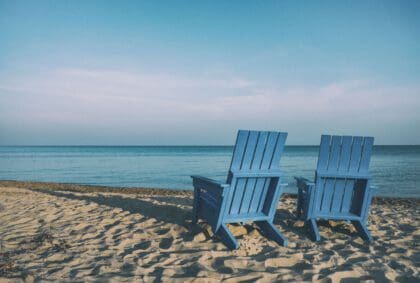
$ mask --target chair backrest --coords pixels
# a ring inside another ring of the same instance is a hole
[[[267,212],[269,204],[265,202],[267,195],[274,191],[273,187],[277,186],[277,182],[279,178],[267,177],[270,174],[279,173],[279,164],[287,136],[287,133],[279,132],[239,130],[227,179],[227,183],[231,184],[226,211],[231,215],[246,214],[250,214],[262,212]],[[244,176],[250,174],[247,178]],[[277,180],[275,183],[271,180]]]
[[[348,214],[348,213],[359,214],[361,208],[357,206],[363,196],[362,190],[368,185],[369,175],[368,169],[372,152],[374,139],[373,137],[345,136],[340,136],[322,135],[320,145],[316,175],[317,194],[315,205],[316,209],[323,214],[335,214],[339,213]]]

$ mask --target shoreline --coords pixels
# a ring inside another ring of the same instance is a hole
[[[97,192],[108,193],[135,194],[158,195],[168,195],[193,196],[193,189],[191,184],[191,190],[185,189],[170,189],[164,188],[142,187],[122,187],[116,186],[96,185],[72,183],[51,182],[37,181],[4,180],[0,179],[0,187],[32,188],[33,189],[43,189],[55,191],[66,191],[84,193],[93,193]],[[373,201],[388,201],[392,200],[401,201],[412,201],[420,203],[420,197],[403,197],[381,196],[373,196]],[[282,193],[282,197],[296,198],[297,194],[295,193]]]
[[[296,199],[293,195],[283,194],[278,205],[274,223],[289,241],[289,247],[282,247],[264,237],[254,224],[228,225],[241,247],[234,251],[228,250],[212,232],[208,224],[202,221],[195,225],[191,225],[192,192],[155,189],[121,189],[113,187],[36,182],[0,181],[0,282],[75,281],[138,282],[221,282],[255,281],[262,282],[284,281],[289,282],[301,281],[338,282],[347,280],[387,282],[391,281],[416,282],[420,281],[420,199],[377,198],[373,200],[368,227],[374,239],[371,243],[364,242],[349,223],[338,221],[319,221],[320,232],[323,240],[317,243],[311,241],[303,221],[296,218]]]

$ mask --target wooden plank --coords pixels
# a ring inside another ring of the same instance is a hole
[[[328,172],[334,172],[338,171],[338,168],[341,150],[341,136],[332,136],[331,146],[329,159],[327,169]]]
[[[356,172],[346,173],[337,173],[321,172],[317,171],[317,176],[323,178],[333,178],[340,179],[338,178],[345,179],[370,179],[370,176],[367,174],[360,174]]]
[[[243,198],[241,202],[241,205],[239,211],[240,214],[244,213],[248,213],[251,204],[252,198],[254,194],[255,186],[257,179],[255,178],[249,178],[248,180],[247,178],[247,183],[245,187]]]
[[[270,202],[269,214],[271,222],[274,219],[275,213],[276,212],[279,201],[280,196],[284,188],[284,186],[280,184],[279,185],[280,179],[281,178],[273,178],[272,184],[273,188],[274,191],[272,196],[271,199],[268,199]]]
[[[362,146],[363,138],[361,137],[354,137],[353,139],[351,155],[350,161],[349,172],[354,173],[358,173],[359,166],[361,157],[362,150]]]
[[[262,212],[264,207],[264,205],[266,198],[267,194],[271,179],[267,178],[268,179],[265,179],[261,195],[259,200],[257,212]]]
[[[321,138],[321,142],[319,152],[317,167],[317,170],[324,171],[326,171],[328,167],[328,163],[330,151],[331,136],[329,135],[322,135]]]
[[[324,193],[325,181],[327,179],[321,178],[317,176],[316,181],[316,187],[313,205],[313,213],[315,214],[321,210],[321,206]]]
[[[353,179],[347,179],[345,182],[344,190],[341,207],[340,211],[343,213],[346,213],[350,211],[353,194],[354,187],[355,183],[355,180]]]
[[[326,178],[324,188],[324,193],[322,198],[321,209],[322,212],[326,213],[330,211],[332,197],[335,185],[335,179]]]
[[[273,197],[274,197],[276,190],[276,188],[271,178],[270,180],[266,195],[262,209],[262,212],[267,215],[270,213],[270,209],[272,206]]]
[[[371,137],[365,137],[364,140],[362,153],[361,155],[361,159],[359,167],[359,173],[363,173],[367,174],[368,173],[369,165],[371,157],[373,147],[373,143],[374,139]]]
[[[282,154],[284,150],[285,143],[287,138],[287,133],[279,133],[279,135],[274,153],[273,152],[273,156],[269,169],[274,169],[279,168],[279,164]]]
[[[257,143],[254,156],[253,161],[251,165],[251,171],[258,170],[256,169],[261,169],[261,166],[265,150],[266,149],[268,140],[269,132],[265,131],[260,133]]]
[[[251,167],[254,156],[254,154],[256,150],[257,141],[259,136],[259,132],[254,131],[250,131],[245,151],[240,168],[240,170],[249,170]]]
[[[247,181],[247,179],[245,178],[239,178],[238,180],[237,178],[235,189],[232,196],[231,201],[230,207],[229,214],[238,214],[241,203],[243,196],[243,195]]]
[[[255,183],[254,192],[251,203],[250,204],[249,211],[250,213],[257,212],[261,197],[263,194],[264,186],[267,179],[268,178],[257,178],[256,182]]]
[[[333,212],[340,212],[341,210],[341,206],[346,182],[345,179],[336,179],[336,180],[333,197],[332,199],[330,211]]]
[[[279,133],[274,132],[270,132],[268,138],[266,147],[264,152],[263,157],[261,164],[260,169],[269,169],[271,164],[272,157],[276,146],[279,135]]]
[[[230,168],[232,169],[230,170],[240,169],[244,154],[247,144],[249,135],[249,131],[240,130],[239,132],[238,130],[238,134],[233,154]]]
[[[250,171],[246,170],[248,171],[233,171],[234,176],[238,178],[248,178],[267,177],[280,177],[282,176],[282,172],[278,170],[258,170]]]
[[[351,151],[352,141],[352,137],[350,136],[343,136],[342,138],[342,142],[340,158],[338,169],[339,172],[348,172],[348,170],[350,162]]]

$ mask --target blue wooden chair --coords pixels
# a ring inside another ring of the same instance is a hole
[[[239,130],[226,183],[222,183],[206,178],[198,176],[192,176],[194,189],[193,218],[194,225],[198,218],[203,218],[210,224],[214,232],[229,249],[236,249],[240,246],[227,227],[227,223],[236,223],[255,222],[264,234],[281,245],[287,246],[287,241],[274,225],[273,220],[282,190],[286,184],[280,184],[281,174],[279,167],[279,163],[288,133],[251,131]]]
[[[368,172],[369,164],[373,146],[374,137],[362,137],[340,136],[322,135],[317,167],[315,174],[315,181],[311,182],[304,178],[294,177],[297,181],[298,193],[297,212],[299,217],[303,216],[311,230],[311,235],[314,241],[319,241],[320,237],[316,221],[317,219],[336,220],[344,220],[351,221],[362,238],[368,241],[372,240],[371,236],[366,226],[371,201],[375,188],[370,185],[370,177]]]

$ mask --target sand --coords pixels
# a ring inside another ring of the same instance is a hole
[[[286,249],[263,237],[253,225],[229,226],[239,240],[240,249],[230,252],[212,233],[208,225],[202,222],[195,226],[191,226],[192,194],[185,191],[178,192],[163,190],[124,190],[82,186],[40,183],[0,182],[0,282],[62,281],[67,282],[83,281],[130,282],[252,282],[293,281],[346,282],[367,280],[382,282],[392,281],[407,282],[420,282],[420,216],[420,200],[374,198],[369,225],[375,241],[369,245],[357,236],[353,227],[345,222],[320,222],[320,230],[323,241],[319,243],[311,242],[302,221],[297,220],[295,213],[296,198],[288,195],[282,196],[275,219],[275,224],[289,240],[289,245]]]

